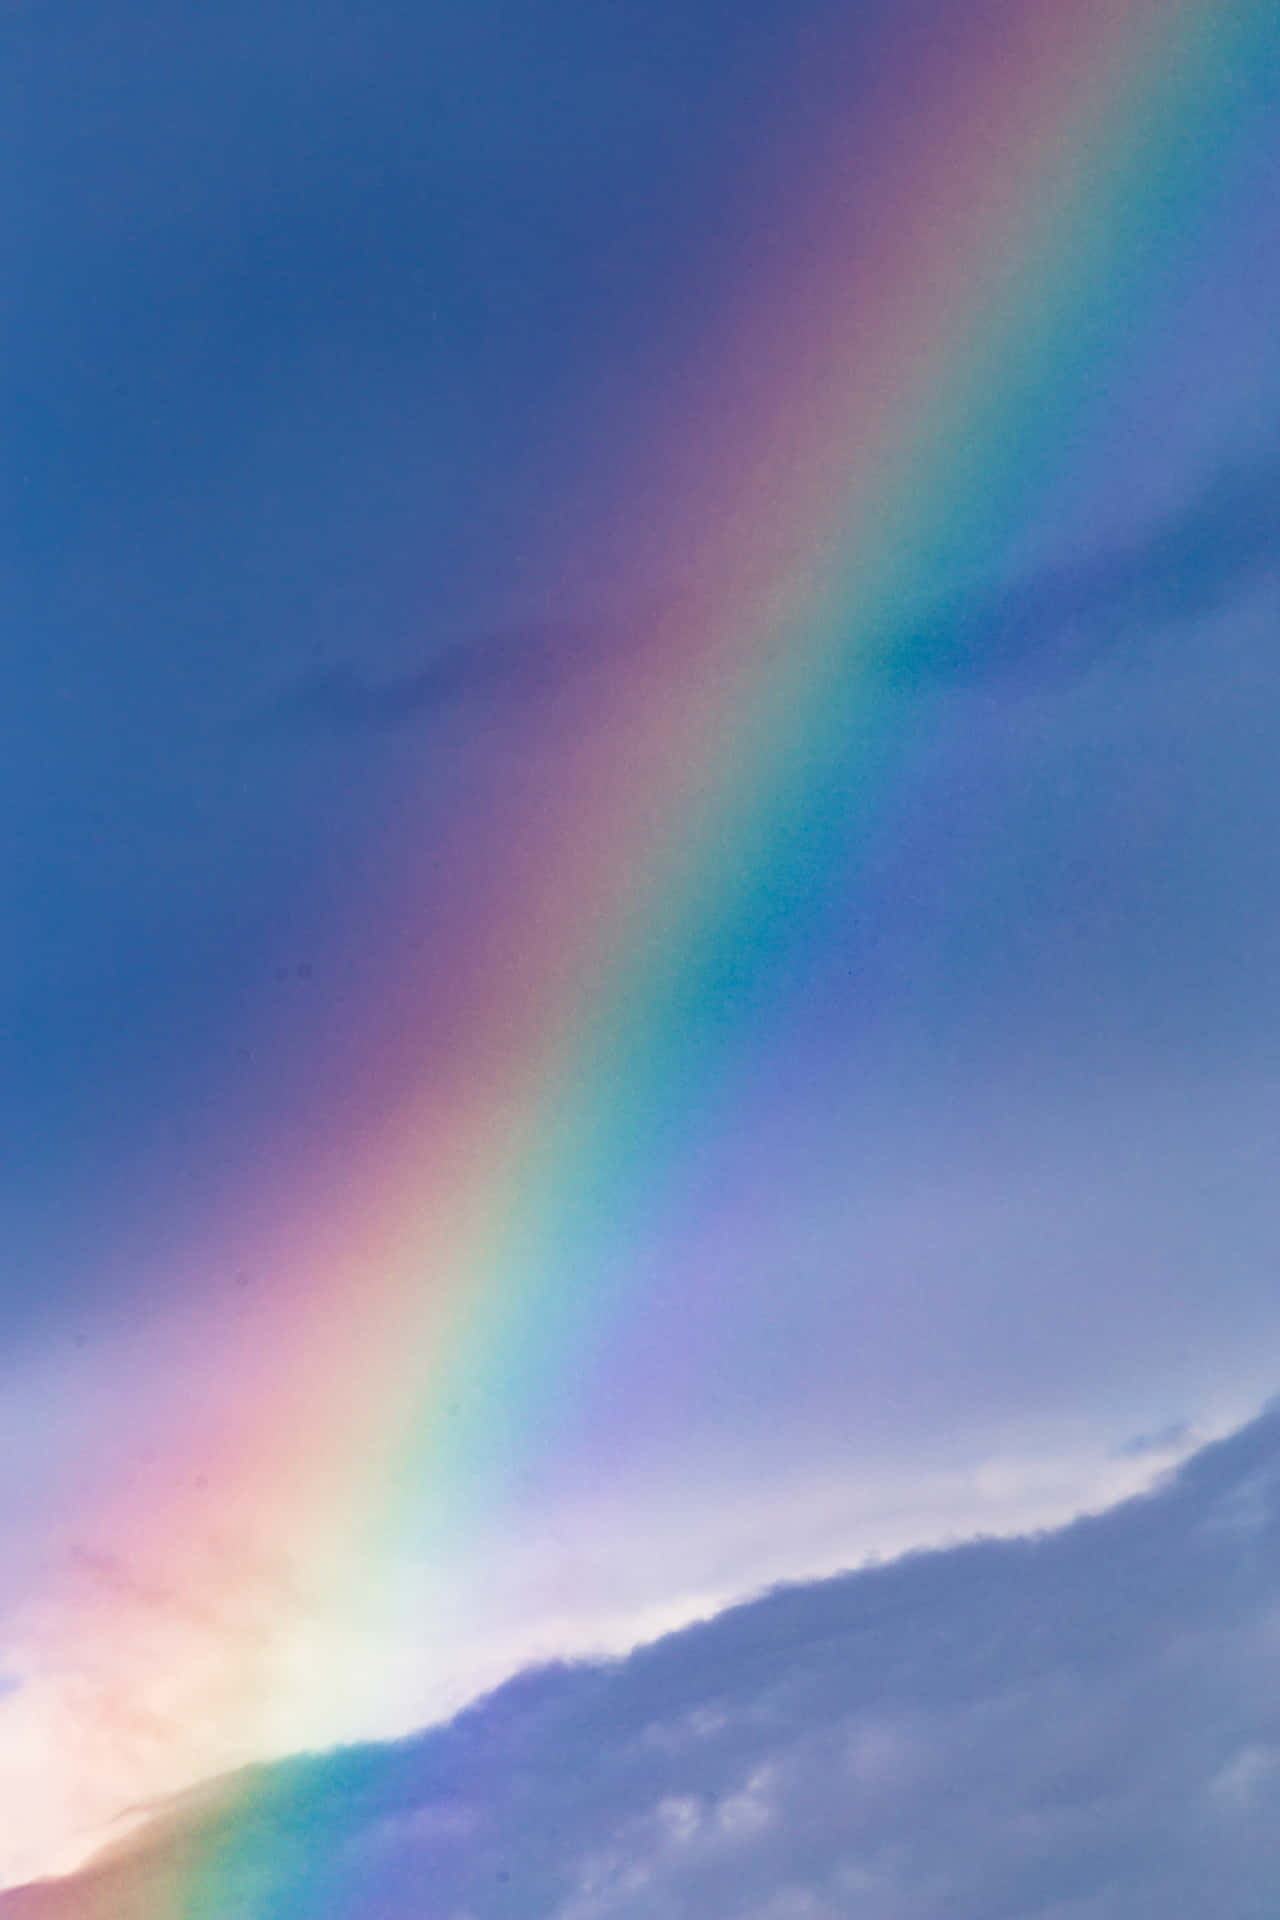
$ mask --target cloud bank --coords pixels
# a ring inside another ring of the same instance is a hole
[[[239,1775],[178,1806],[93,1870],[0,1896],[0,1920],[136,1920],[180,1910],[186,1919],[298,1920],[762,1920],[1124,1920],[1177,1913],[1179,1920],[1265,1920],[1280,1882],[1280,1408],[1200,1452],[1157,1492],[1045,1537],[964,1546],[769,1594],[610,1664],[552,1667],[522,1675],[444,1727],[396,1745],[352,1749]],[[205,1895],[192,1897],[193,1865],[214,1860]]]

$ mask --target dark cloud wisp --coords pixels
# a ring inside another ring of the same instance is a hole
[[[1280,457],[1238,462],[1220,472],[1187,507],[1140,540],[967,605],[943,605],[909,633],[887,636],[881,653],[893,682],[908,685],[934,681],[975,684],[997,681],[1034,686],[1074,677],[1120,645],[1176,622],[1207,617],[1280,567]]]
[[[590,646],[590,640],[572,629],[548,626],[488,637],[471,645],[456,645],[417,670],[380,679],[365,674],[350,660],[312,669],[276,696],[261,718],[263,731],[277,734],[345,736],[393,731],[476,694],[499,697],[535,694],[559,678]]]
[[[1157,631],[1171,622],[1205,617],[1280,568],[1280,458],[1239,463],[1219,474],[1192,503],[1141,540],[999,593],[938,607],[911,628],[884,632],[873,649],[890,684],[907,687],[929,684],[1039,686],[1073,678],[1125,642]],[[386,733],[426,719],[471,697],[518,700],[551,691],[592,667],[626,659],[652,624],[643,620],[629,634],[606,627],[547,621],[454,644],[414,671],[378,678],[350,659],[312,668],[278,693],[259,716],[257,728],[264,734],[338,738]],[[664,604],[693,605],[685,595]]]

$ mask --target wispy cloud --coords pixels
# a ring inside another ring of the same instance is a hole
[[[1273,455],[1224,467],[1184,509],[1140,539],[991,596],[980,595],[963,605],[941,605],[911,633],[887,636],[882,652],[894,681],[939,680],[970,684],[1002,679],[1037,684],[1085,671],[1102,653],[1173,623],[1207,616],[1280,568],[1280,458]]]
[[[872,648],[892,684],[1043,684],[1076,676],[1115,647],[1158,631],[1169,623],[1204,617],[1280,568],[1280,458],[1271,456],[1225,467],[1186,507],[1140,539],[999,592],[940,604],[907,630],[888,629]],[[653,636],[654,608],[632,622],[538,622],[452,644],[412,671],[380,676],[347,659],[311,669],[280,690],[258,715],[257,727],[264,734],[338,738],[382,734],[420,723],[469,699],[519,700],[545,694],[590,669],[627,660]],[[670,595],[654,607],[693,606],[693,597]]]
[[[378,677],[349,660],[311,669],[279,691],[260,714],[259,727],[266,734],[341,737],[387,733],[427,719],[476,697],[492,702],[534,698],[611,660],[631,655],[650,633],[654,618],[642,616],[628,628],[613,622],[536,621],[449,645],[414,671]]]
[[[972,1545],[769,1595],[609,1665],[550,1667],[518,1678],[444,1728],[395,1746],[354,1749],[244,1775],[182,1806],[92,1872],[0,1896],[1,1920],[146,1920],[160,1892],[179,1887],[195,1847],[233,1838],[208,1909],[257,1919],[282,1910],[319,1920],[360,1911],[393,1920],[502,1920],[515,1914],[564,1920],[929,1920],[959,1913],[1033,1920],[1130,1920],[1134,1913],[1176,1911],[1188,1920],[1261,1919],[1280,1876],[1280,1693],[1272,1683],[1280,1641],[1280,1410],[1201,1452],[1158,1492],[1046,1537]]]

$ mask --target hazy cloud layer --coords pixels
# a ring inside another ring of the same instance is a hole
[[[607,1666],[554,1668],[520,1677],[445,1728],[394,1747],[356,1749],[247,1776],[249,1809],[236,1811],[237,1781],[179,1810],[97,1872],[0,1896],[0,1920],[146,1920],[220,1834],[239,1840],[190,1918],[421,1920],[916,1920],[1123,1920],[1176,1913],[1183,1920],[1265,1920],[1280,1882],[1280,1411],[1201,1453],[1162,1491],[1048,1537],[958,1548],[767,1596]]]

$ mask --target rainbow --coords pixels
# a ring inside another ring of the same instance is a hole
[[[432,925],[431,850],[415,845],[413,791],[398,794],[347,944],[398,955],[353,999],[314,1086],[290,1178],[271,1161],[227,1234],[227,1259],[273,1277],[213,1339],[199,1313],[174,1323],[174,1350],[197,1387],[176,1416],[166,1463],[115,1462],[99,1508],[138,1566],[218,1613],[220,1588],[283,1540],[304,1588],[334,1597],[406,1548],[446,1552],[478,1513],[510,1501],[519,1466],[546,1444],[624,1303],[609,1280],[611,1248],[655,1197],[710,1104],[731,1098],[734,1066],[786,988],[787,957],[810,936],[893,780],[897,753],[939,693],[911,647],[925,615],[1000,569],[1017,530],[1075,467],[1239,150],[1241,131],[1275,85],[1280,19],[1264,0],[983,0],[923,35],[908,7],[876,35],[831,29],[821,59],[831,97],[871,58],[878,75],[870,106],[822,117],[825,138],[749,150],[714,262],[725,320],[699,383],[656,402],[645,459],[661,458],[669,524],[685,528],[679,582],[644,641],[573,693],[575,738],[555,760],[513,777],[513,816],[477,818],[456,858],[477,876],[464,910]],[[191,1711],[255,1728],[290,1662],[286,1633],[268,1626],[214,1637],[218,1659],[190,1684]],[[243,1867],[255,1787],[214,1846],[156,1905],[156,1920],[214,1914]],[[191,1678],[163,1671],[164,1645],[123,1652],[118,1695],[101,1710],[115,1731]],[[793,100],[779,118],[794,132],[813,76],[798,58]]]

